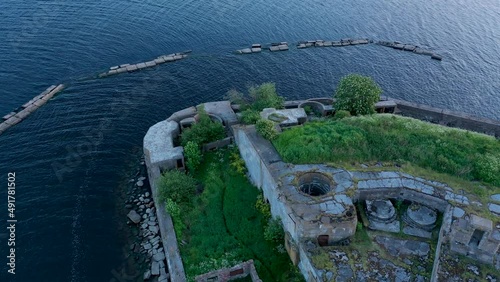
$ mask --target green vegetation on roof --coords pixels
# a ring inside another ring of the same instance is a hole
[[[307,123],[303,126],[290,129],[282,133],[273,142],[277,150],[285,161],[298,164],[311,163],[352,163],[395,162],[404,163],[440,174],[445,174],[468,181],[479,181],[492,186],[497,192],[500,185],[500,141],[490,136],[463,130],[436,125],[410,118],[387,114],[351,117],[338,120],[326,120]]]

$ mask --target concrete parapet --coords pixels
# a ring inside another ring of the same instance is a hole
[[[224,125],[226,126],[230,126],[238,123],[238,119],[236,115],[231,106],[231,103],[228,101],[219,101],[217,102],[208,102],[203,104],[204,108],[205,111],[209,114],[214,115],[222,119]]]
[[[302,108],[309,107],[313,109],[314,111],[318,113],[322,116],[325,116],[326,114],[325,106],[321,103],[317,101],[312,100],[308,100],[308,101],[303,102],[297,107]]]
[[[144,138],[144,153],[150,164],[158,167],[163,170],[167,170],[177,168],[184,168],[183,147],[174,147],[173,140],[180,132],[179,124],[174,121],[162,121],[150,127]]]
[[[158,187],[157,182],[161,176],[161,172],[159,167],[151,164],[149,158],[145,157],[148,173],[148,177],[153,197],[156,207],[156,212],[165,255],[170,276],[170,281],[175,282],[185,282],[186,278],[179,250],[171,216],[166,211],[164,202],[160,201],[158,191]]]
[[[426,121],[451,127],[455,127],[478,132],[494,136],[500,139],[500,122],[495,120],[484,118],[476,117],[463,113],[440,109],[425,105],[394,99],[392,100],[397,104],[397,108],[400,112],[401,115],[407,116]]]
[[[168,118],[167,117],[167,121],[172,121],[179,122],[184,119],[196,116],[197,110],[193,105],[192,107],[186,108],[182,110],[178,111],[174,113]]]

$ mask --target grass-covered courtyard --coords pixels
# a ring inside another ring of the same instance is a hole
[[[264,281],[302,281],[302,276],[292,264],[283,244],[265,240],[264,235],[269,218],[256,208],[256,202],[260,192],[257,188],[250,184],[244,174],[238,172],[231,164],[231,154],[236,153],[235,149],[227,149],[214,152],[209,152],[204,155],[204,161],[194,175],[200,184],[196,195],[192,195],[190,204],[181,207],[181,211],[174,216],[174,222],[184,266],[188,278],[191,282],[196,275],[201,274],[224,267],[230,267],[237,263],[253,259],[260,278]]]

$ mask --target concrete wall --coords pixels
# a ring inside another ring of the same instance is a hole
[[[436,282],[441,281],[438,276],[439,271],[439,264],[441,249],[442,244],[446,242],[446,239],[450,231],[452,219],[452,205],[447,205],[443,215],[443,219],[439,235],[435,253],[433,268],[431,276],[431,282]],[[446,279],[441,279],[444,280]]]
[[[253,260],[251,260],[241,263],[230,268],[225,268],[217,270],[201,275],[197,276],[195,279],[196,282],[205,282],[210,281],[225,282],[234,280],[242,278],[249,276],[253,282],[262,282],[257,273],[254,265]]]
[[[448,204],[446,200],[409,189],[398,187],[393,188],[381,188],[366,190],[358,190],[359,193],[357,197],[353,199],[354,201],[361,200],[385,199],[389,198],[393,198],[403,200],[408,200],[419,203],[440,211],[440,212],[444,212]]]
[[[251,182],[263,191],[264,197],[269,201],[271,208],[271,213],[273,217],[280,217],[282,221],[285,231],[290,233],[294,241],[298,241],[298,231],[292,214],[288,207],[281,201],[279,192],[278,187],[271,173],[274,166],[280,164],[266,164],[256,148],[249,138],[250,138],[248,134],[255,134],[255,130],[250,130],[250,133],[238,126],[233,127],[235,141],[238,146],[241,156],[245,162],[248,170]]]
[[[165,209],[165,204],[161,201],[159,199],[157,182],[161,175],[159,167],[150,165],[147,158],[145,159],[148,171],[148,177],[152,193],[153,199],[155,203],[158,222],[166,259],[170,275],[170,281],[175,282],[182,282],[186,281],[186,278],[180,254],[177,243],[177,240],[173,225],[172,219]]]

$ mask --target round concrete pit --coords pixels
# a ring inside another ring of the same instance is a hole
[[[391,221],[395,218],[396,214],[396,211],[391,201],[386,199],[387,200],[372,200],[374,201],[368,200],[366,202],[367,210],[367,214],[370,219],[374,219],[380,221]]]
[[[407,212],[406,210],[407,217],[410,221],[411,225],[415,225],[425,230],[432,230],[436,224],[437,218],[437,212],[434,210],[426,206],[414,203],[408,207]]]
[[[298,180],[299,184],[299,191],[303,193],[307,194],[311,196],[321,196],[326,194],[331,191],[332,184],[332,180],[325,175],[320,173],[313,172],[309,172],[311,173],[306,173],[300,176]]]

